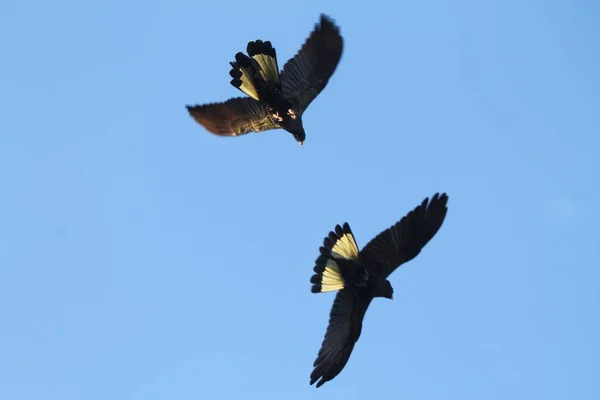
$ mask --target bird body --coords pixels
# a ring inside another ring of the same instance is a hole
[[[371,272],[368,264],[364,264],[359,260],[338,259],[336,261],[341,272],[342,278],[345,283],[344,287],[372,297],[383,297],[393,299],[393,290],[388,280],[371,269]]]
[[[311,279],[313,293],[338,291],[330,313],[329,324],[310,377],[310,384],[319,387],[339,374],[348,361],[355,344],[359,339],[362,329],[363,318],[372,300],[377,297],[393,299],[393,288],[387,278],[396,268],[414,258],[439,230],[446,216],[448,195],[436,193],[431,199],[427,198],[398,222],[378,235],[359,251],[355,238],[348,223],[336,226],[325,239],[320,249],[320,256],[315,260],[314,274]]]
[[[224,102],[190,106],[186,106],[189,114],[209,131],[219,136],[237,136],[249,133],[277,129],[283,129],[291,133],[299,143],[303,144],[306,136],[303,125],[302,116],[308,106],[325,87],[337,67],[343,51],[343,41],[338,28],[330,18],[322,14],[320,20],[297,54],[285,64],[280,74],[276,52],[270,41],[255,40],[247,44],[247,55],[239,52],[235,56],[235,61],[231,62],[231,84],[249,97],[232,98]]]
[[[230,63],[232,67],[230,73],[232,85],[258,102],[260,106],[269,117],[271,122],[293,134],[297,141],[301,143],[306,139],[301,117],[301,109],[293,98],[288,99],[283,93],[280,78],[275,50],[269,41],[256,40],[248,44],[247,48],[248,56],[240,52],[235,55],[235,62]]]

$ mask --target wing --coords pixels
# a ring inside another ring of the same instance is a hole
[[[418,255],[423,248],[439,230],[446,216],[448,195],[436,193],[431,199],[425,198],[421,204],[411,211],[398,222],[378,235],[365,246],[361,252],[361,260],[386,278],[397,268],[404,263],[409,261]]]
[[[320,21],[316,26],[297,54],[285,64],[280,76],[281,83],[284,96],[298,105],[300,115],[304,112],[308,106],[325,87],[336,68],[342,55],[343,45],[343,39],[339,33],[339,29],[330,18],[322,14]]]
[[[320,387],[326,382],[331,380],[339,374],[347,363],[356,342],[359,338],[361,333],[363,319],[367,309],[372,299],[371,297],[367,298],[358,297],[357,293],[351,290],[343,289],[337,293],[330,315],[328,327],[323,341],[317,357],[313,365],[314,367],[310,377],[310,383],[311,385],[318,381],[316,388]]]
[[[202,105],[186,106],[187,110],[197,123],[201,124],[211,133],[222,136],[236,136],[246,134],[251,131],[258,132],[279,128],[257,101],[250,98],[240,97],[233,98],[221,103],[214,103]]]

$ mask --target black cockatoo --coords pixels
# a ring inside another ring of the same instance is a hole
[[[256,40],[248,43],[247,48],[248,55],[238,52],[235,56],[235,61],[230,63],[232,67],[230,73],[232,85],[250,97],[233,98],[221,103],[213,103],[202,105],[186,106],[191,116],[209,131],[219,136],[238,136],[252,132],[258,132],[280,128],[290,132],[299,143],[303,144],[305,136],[302,120],[302,116],[307,107],[325,87],[340,61],[343,48],[343,40],[338,28],[330,18],[322,14],[320,20],[297,54],[285,64],[280,74],[275,50],[269,41]]]
[[[337,291],[333,306],[330,313],[329,322],[318,356],[313,365],[314,369],[310,377],[310,385],[318,381],[316,388],[336,377],[344,368],[361,333],[363,318],[372,300],[376,297],[393,298],[393,288],[387,279],[396,268],[417,256],[423,248],[439,230],[446,216],[448,195],[436,193],[431,199],[427,198],[398,222],[375,237],[360,252],[348,222],[342,226],[338,225],[325,239],[314,267],[314,274],[311,279],[313,293]]]

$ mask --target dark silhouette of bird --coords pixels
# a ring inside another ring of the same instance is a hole
[[[192,117],[209,131],[219,136],[235,136],[281,128],[291,133],[302,146],[306,136],[303,125],[302,116],[309,105],[325,87],[340,61],[343,48],[343,40],[338,28],[329,17],[322,14],[320,20],[297,54],[285,64],[280,74],[275,50],[269,41],[258,40],[249,42],[247,46],[248,56],[239,51],[235,56],[235,61],[230,63],[231,67],[230,75],[233,79],[229,83],[250,97],[239,97],[230,99],[224,102],[189,106],[185,106]]]
[[[387,279],[393,271],[401,265],[415,258],[440,228],[446,216],[448,195],[436,193],[431,199],[427,198],[398,222],[374,237],[360,252],[348,222],[337,226],[325,239],[314,267],[314,274],[311,279],[313,293],[338,291],[331,310],[327,329],[310,377],[310,385],[318,381],[317,388],[336,377],[346,365],[353,349],[361,334],[363,318],[372,300],[377,297],[393,299],[393,288]]]

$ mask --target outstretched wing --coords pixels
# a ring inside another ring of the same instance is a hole
[[[341,58],[343,47],[343,40],[338,28],[330,18],[322,13],[320,21],[316,26],[297,54],[285,64],[280,76],[281,83],[284,96],[298,105],[300,114],[304,112],[308,106],[325,87],[336,68]]]
[[[359,338],[361,333],[364,316],[372,298],[368,298],[358,297],[357,293],[351,290],[343,289],[337,293],[330,314],[329,322],[326,333],[317,357],[313,365],[314,367],[310,377],[310,383],[311,385],[318,381],[316,388],[321,386],[326,382],[331,380],[339,374],[347,363],[356,342]]]
[[[409,261],[418,255],[423,248],[439,230],[446,216],[448,197],[445,193],[441,194],[437,193],[431,199],[425,198],[421,204],[411,211],[399,221],[391,227],[382,232],[369,242],[361,251],[361,260],[386,278],[397,268],[404,263]]]
[[[201,124],[209,131],[214,134],[222,136],[236,136],[245,134],[251,131],[258,132],[279,128],[257,101],[250,98],[240,97],[230,99],[224,102],[207,104],[203,105],[186,106],[187,110],[197,123]]]

